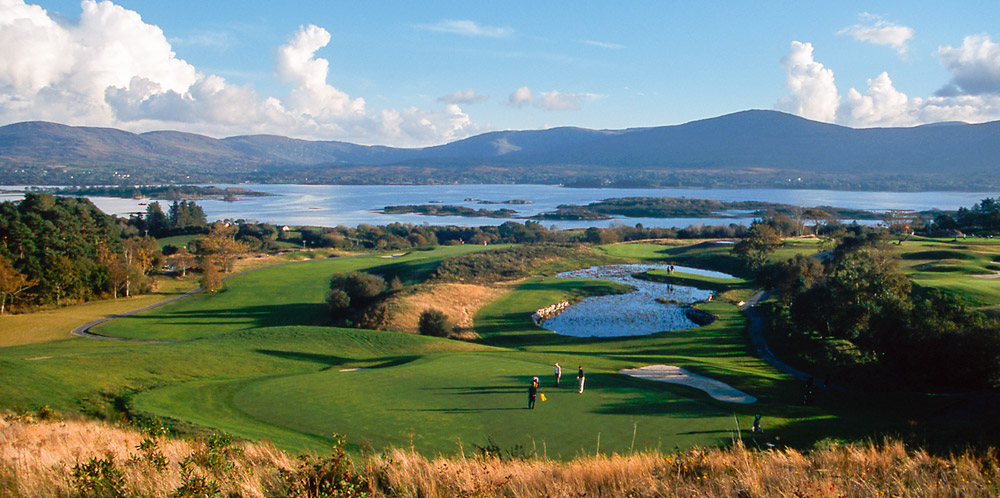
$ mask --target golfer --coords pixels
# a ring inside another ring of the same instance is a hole
[[[561,368],[558,362],[557,361],[554,365],[555,373],[554,372],[555,378],[555,386],[559,388],[561,376]]]
[[[579,366],[577,378],[578,380],[578,392],[582,394],[584,390],[585,376],[584,370],[582,366]]]
[[[535,402],[538,391],[538,387],[539,381],[537,376],[533,377],[531,385],[528,391],[528,409],[534,409]]]

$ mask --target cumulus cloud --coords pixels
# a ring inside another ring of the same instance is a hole
[[[786,88],[791,92],[777,103],[778,109],[818,121],[834,121],[840,99],[835,83],[833,71],[813,59],[813,44],[793,41],[789,53],[780,60],[786,72]]]
[[[1000,94],[1000,44],[992,42],[988,35],[973,35],[965,38],[961,47],[955,48],[950,46],[938,48],[937,54],[943,65],[953,74],[953,79],[936,94],[941,96]]]
[[[878,45],[887,45],[895,49],[900,56],[905,56],[908,48],[907,43],[914,35],[913,28],[886,21],[879,16],[863,12],[859,17],[861,22],[844,28],[836,33],[840,35],[847,35],[857,40]]]
[[[857,127],[894,126],[912,124],[912,120],[910,116],[910,100],[907,95],[895,89],[887,73],[883,72],[875,78],[867,80],[868,90],[864,95],[852,87],[848,93],[847,100],[838,111],[838,120]]]
[[[954,93],[925,97],[911,97],[896,89],[888,73],[884,72],[867,81],[867,88],[864,93],[854,88],[849,89],[846,100],[841,103],[834,81],[833,71],[813,59],[811,45],[793,41],[789,54],[781,60],[788,75],[788,86],[790,93],[776,104],[776,108],[818,121],[833,122],[854,127],[874,127],[907,126],[946,121],[981,122],[1000,119],[1000,93],[961,93],[972,80],[981,86],[972,85],[973,89],[987,87],[982,81],[988,81],[990,53],[996,46],[986,40],[969,37],[962,49],[943,48],[938,51],[942,62],[954,75],[952,86]],[[963,60],[960,54],[974,54]],[[962,59],[963,63],[948,64]]]
[[[176,56],[162,30],[144,22],[137,13],[107,1],[83,0],[80,18],[74,22],[57,22],[43,8],[17,0],[0,0],[0,123],[28,120],[47,120],[76,125],[111,126],[138,131],[167,128],[219,136],[253,133],[271,133],[318,139],[330,139],[409,146],[439,143],[465,137],[479,130],[469,117],[453,102],[440,112],[417,109],[371,111],[361,97],[352,97],[326,82],[331,68],[328,60],[316,56],[316,52],[330,43],[332,35],[320,26],[302,26],[275,54],[275,75],[291,89],[286,96],[261,96],[250,86],[232,85],[218,75],[206,75]]]
[[[508,98],[508,102],[511,106],[520,108],[526,105],[530,105],[540,109],[549,111],[570,110],[576,110],[580,109],[583,102],[601,97],[599,95],[590,93],[563,93],[556,90],[535,94],[528,86],[523,86],[514,91]]]
[[[476,91],[469,89],[466,90],[460,90],[438,98],[437,100],[443,102],[454,104],[474,104],[484,102],[489,97],[480,95]]]
[[[517,107],[521,107],[527,104],[529,105],[534,102],[534,97],[533,93],[529,87],[524,86],[515,90],[509,97],[508,101],[511,106]]]
[[[433,24],[425,24],[417,25],[418,28],[430,31],[476,37],[484,37],[499,38],[508,36],[513,33],[513,29],[506,27],[500,27],[481,25],[473,20],[443,20]]]

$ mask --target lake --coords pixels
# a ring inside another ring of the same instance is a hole
[[[275,194],[275,197],[253,197],[235,202],[216,200],[198,200],[209,220],[242,218],[281,225],[354,226],[364,223],[379,225],[396,222],[418,224],[471,226],[498,225],[509,219],[477,218],[408,214],[386,215],[374,211],[389,205],[415,205],[436,203],[494,210],[502,207],[516,210],[521,217],[554,210],[561,204],[583,205],[604,199],[627,197],[681,197],[733,201],[751,200],[775,202],[808,207],[824,205],[874,210],[954,210],[960,207],[970,207],[984,198],[1000,196],[997,192],[873,192],[776,189],[626,189],[614,188],[580,189],[549,185],[400,185],[373,186],[272,184],[268,185],[226,185]],[[684,227],[696,224],[711,225],[750,224],[752,217],[737,215],[732,218],[626,218],[594,221],[543,221],[543,225],[563,228],[607,227],[613,223],[640,224],[649,227]],[[146,200],[92,197],[93,202],[105,212],[122,216],[145,210]],[[501,202],[515,199],[529,200],[532,204],[479,204],[478,200]],[[0,192],[0,200],[18,200],[22,194]],[[0,190],[15,190],[24,187],[8,186]],[[165,212],[170,202],[160,202]]]

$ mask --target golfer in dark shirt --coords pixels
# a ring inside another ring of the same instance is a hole
[[[535,404],[536,397],[538,390],[538,377],[533,377],[531,385],[528,391],[528,409],[533,409]]]

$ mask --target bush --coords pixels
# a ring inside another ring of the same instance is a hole
[[[446,315],[440,310],[430,308],[423,311],[419,317],[418,328],[420,334],[424,335],[440,337],[447,337],[452,328]]]
[[[326,299],[333,323],[342,325],[355,324],[364,316],[367,309],[379,300],[387,286],[385,280],[380,276],[355,271],[344,274],[336,274],[331,277],[330,284],[330,289]]]

